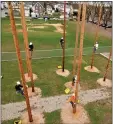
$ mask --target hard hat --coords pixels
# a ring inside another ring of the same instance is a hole
[[[34,43],[30,42],[30,46],[31,45]]]
[[[73,96],[75,96],[74,92],[72,95]]]
[[[21,84],[20,83],[20,81],[17,81],[17,85]]]
[[[60,38],[63,39],[63,38],[64,37]]]

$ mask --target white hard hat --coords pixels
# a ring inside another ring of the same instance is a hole
[[[20,83],[20,81],[17,81],[17,85],[21,84]]]
[[[75,96],[75,93],[73,93],[72,96]]]
[[[75,80],[77,80],[77,75],[74,76]]]
[[[34,43],[30,42],[30,46],[31,45]]]
[[[63,38],[64,37],[60,38],[63,39]]]

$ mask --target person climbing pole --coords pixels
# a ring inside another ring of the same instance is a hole
[[[30,59],[32,57],[32,53],[34,48],[34,46],[32,42],[30,42],[29,47],[30,55]]]
[[[74,75],[73,79],[72,77],[72,85],[73,87],[76,82],[77,80],[77,75]]]
[[[70,97],[68,101],[71,103],[73,109],[75,107],[73,106],[77,103],[73,102],[75,101],[75,94],[73,93],[71,97]]]
[[[17,84],[15,86],[16,93],[20,93],[24,96],[23,86],[21,85],[20,81],[17,81]],[[28,85],[25,86],[28,88]]]
[[[16,93],[22,93],[20,94],[24,95],[23,87],[20,82],[21,81],[17,81],[17,83],[15,87],[16,91]]]
[[[98,48],[98,42],[96,42],[96,44],[94,46],[94,51],[95,53]]]
[[[63,36],[60,40],[60,44],[63,50],[64,45],[64,41]]]

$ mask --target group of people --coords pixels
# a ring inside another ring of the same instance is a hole
[[[62,49],[64,48],[64,41],[63,36],[60,40],[60,44]],[[94,46],[94,52],[96,52],[96,50],[97,50],[99,45],[97,41]]]
[[[23,87],[20,81],[17,81],[17,83],[15,87],[17,93],[21,93],[24,97],[24,92]],[[75,107],[73,106],[77,103],[75,103],[76,97],[75,99],[75,95],[74,92],[70,98],[69,99],[70,104],[71,102],[72,107]],[[29,46],[29,50],[31,54],[31,58],[32,56],[32,52],[34,48],[34,46],[32,42],[30,42]],[[60,44],[62,49],[64,48],[64,41],[63,36],[60,40]],[[77,75],[75,75],[72,80],[72,85],[74,86],[77,80]],[[94,46],[94,51],[95,53],[98,48],[98,42],[96,42],[96,44]],[[27,85],[27,87],[28,87],[28,86]]]
[[[30,42],[29,47],[29,51],[31,52],[31,56],[32,56],[32,52],[34,48],[34,46],[32,42]],[[64,41],[63,36],[60,40],[60,44],[62,49],[64,48]],[[99,45],[97,41],[94,46],[94,52],[96,52],[96,50],[97,50]]]

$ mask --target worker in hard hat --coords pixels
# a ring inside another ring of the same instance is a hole
[[[96,52],[96,50],[97,50],[99,45],[97,41],[94,46],[94,52]]]
[[[63,50],[64,45],[64,41],[63,36],[60,40],[60,44]]]
[[[34,48],[34,46],[32,42],[30,42],[29,45],[30,57],[31,58],[32,57],[32,53]]]
[[[72,85],[73,87],[76,82],[77,80],[77,75],[74,75],[73,79],[72,77]]]
[[[72,107],[74,107],[75,101],[75,94],[73,93],[71,97],[70,97],[68,101],[71,103]]]
[[[70,102],[72,106],[73,109],[77,103],[78,104],[80,101],[78,99],[76,103],[76,100],[75,93],[71,94],[73,95],[68,99],[68,102]]]
[[[17,81],[15,88],[16,89],[16,93],[22,93],[20,94],[24,95],[23,88],[23,87],[20,82],[21,81]]]

